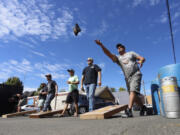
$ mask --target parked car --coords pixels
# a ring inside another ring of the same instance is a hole
[[[79,114],[82,114],[88,112],[89,105],[88,102],[86,95],[79,95],[79,103],[78,101]],[[103,107],[111,105],[116,105],[112,102],[108,102],[103,99],[96,97],[95,98],[95,108],[93,109],[98,109]],[[74,104],[71,104],[70,106],[69,113],[68,111],[69,115],[73,115],[75,111],[75,107]]]

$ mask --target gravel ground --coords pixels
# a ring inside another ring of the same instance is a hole
[[[118,114],[111,118],[103,120],[81,120],[78,118],[72,117],[68,117],[58,118],[56,117],[39,119],[31,119],[27,117],[17,117],[5,119],[0,118],[0,135],[180,135],[180,119],[167,119],[160,116],[149,116],[139,117],[137,113],[134,113],[135,117],[133,118],[122,118],[121,119],[120,114]]]

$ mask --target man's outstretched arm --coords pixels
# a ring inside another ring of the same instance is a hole
[[[116,62],[118,60],[116,56],[109,51],[100,41],[101,40],[95,40],[96,44],[100,46],[105,54],[114,62]]]

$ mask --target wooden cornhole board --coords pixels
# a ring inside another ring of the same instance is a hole
[[[119,112],[127,109],[128,105],[111,105],[113,106],[108,106],[100,109],[94,110],[94,111],[83,114],[80,115],[80,119],[105,119],[110,117]]]
[[[44,112],[41,112],[29,115],[29,118],[41,118],[54,115],[55,114],[61,113],[63,111],[61,108],[60,110],[56,110]]]
[[[36,110],[32,110],[28,111],[25,111],[13,113],[2,115],[2,118],[7,118],[17,116],[22,116],[22,115],[36,113],[38,111]]]

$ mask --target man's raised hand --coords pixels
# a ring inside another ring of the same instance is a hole
[[[103,44],[99,41],[101,40],[95,40],[96,44],[101,46]]]

